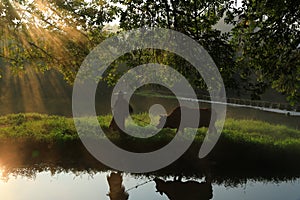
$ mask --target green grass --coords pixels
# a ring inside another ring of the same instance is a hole
[[[222,135],[225,137],[229,138],[234,141],[237,141],[247,143],[251,143],[265,145],[282,148],[289,148],[294,147],[300,150],[300,130],[293,129],[282,125],[275,125],[268,123],[260,121],[248,120],[241,120],[227,119],[225,123],[224,129]]]
[[[33,141],[47,141],[51,142],[60,141],[70,141],[79,139],[72,118],[68,118],[60,116],[52,116],[40,114],[28,113],[30,114],[13,114],[0,117],[0,140],[18,140],[29,139]],[[300,130],[293,129],[280,125],[275,125],[260,121],[248,120],[241,120],[227,119],[222,134],[222,138],[233,143],[244,144],[249,144],[265,146],[272,148],[285,149],[289,149],[300,150]],[[171,140],[175,133],[175,131],[170,129],[164,129],[161,133],[149,139],[148,142],[166,141]],[[113,139],[118,140],[119,138],[117,133],[107,130],[112,116],[106,115],[98,118],[101,125],[105,132]],[[150,122],[150,119],[147,114],[141,114],[133,116],[135,122],[141,126],[148,125],[142,121]],[[199,128],[195,141],[201,143],[207,131],[206,128]],[[129,130],[134,131],[138,134],[141,129],[129,123],[128,126]],[[155,130],[154,126],[148,128]]]
[[[58,116],[51,116],[39,114],[30,113],[28,114],[14,114],[0,117],[0,140],[7,140],[12,139],[16,140],[29,139],[33,141],[61,141],[77,139],[78,137],[76,133],[74,125],[72,119]]]

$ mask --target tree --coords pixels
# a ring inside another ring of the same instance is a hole
[[[124,7],[120,14],[120,27],[126,30],[147,26],[148,27],[159,27],[172,29],[185,34],[197,41],[205,48],[212,57],[222,74],[226,85],[233,88],[237,86],[232,76],[235,70],[233,58],[234,53],[228,41],[228,34],[223,34],[219,31],[214,29],[213,27],[222,17],[226,11],[234,1],[218,0],[195,0],[191,1],[179,0],[152,0],[146,1],[142,0],[136,1],[127,0],[117,1],[122,4]],[[195,73],[192,66],[183,60],[171,54],[165,62],[167,64],[171,64],[180,72],[184,75],[195,85],[204,89],[205,85],[202,79],[199,79],[199,74]],[[161,55],[161,53],[156,53],[156,55]]]
[[[12,70],[18,72],[28,66],[33,67],[40,71],[47,70],[53,68],[64,74],[66,80],[72,83],[77,71],[83,60],[87,56],[91,49],[108,36],[108,33],[103,32],[102,29],[105,23],[112,21],[118,8],[109,4],[105,1],[98,1],[70,0],[66,1],[58,0],[50,0],[46,1],[40,0],[35,1],[25,0],[13,0],[15,1],[2,0],[0,3],[0,57],[7,65],[11,66]]]
[[[110,35],[102,30],[104,24],[120,16],[120,27],[124,30],[129,30],[141,27],[160,27],[172,29],[190,36],[206,49],[217,65],[227,88],[250,90],[253,99],[257,99],[267,88],[271,87],[286,95],[291,103],[300,102],[300,53],[298,48],[300,43],[300,2],[291,0],[242,0],[242,7],[236,7],[233,0],[140,0],[134,1],[130,0],[110,1],[124,6],[120,7],[106,1],[88,0],[36,0],[0,0],[0,59],[17,72],[28,66],[34,67],[41,71],[55,68],[64,74],[67,81],[72,83],[77,71],[83,60],[94,47]],[[107,73],[104,80],[113,85],[123,72],[120,64],[125,63],[130,67],[150,62],[158,62],[167,65],[171,65],[185,76],[195,85],[201,88],[205,88],[205,84],[190,64],[180,57],[161,50],[146,49],[131,52],[113,63]],[[235,26],[230,33],[223,33],[213,28],[225,14],[226,22]]]
[[[300,2],[291,0],[242,0],[242,7],[229,9],[227,13],[227,21],[235,26],[232,32],[233,36],[232,43],[238,52],[236,60],[237,64],[240,68],[240,72],[245,81],[245,87],[251,90],[258,95],[264,92],[266,88],[271,87],[286,95],[291,103],[300,102],[300,54],[297,48],[300,43]]]

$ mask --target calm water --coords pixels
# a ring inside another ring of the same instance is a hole
[[[127,191],[130,200],[165,200],[170,199],[164,194],[157,193],[156,184],[151,177],[147,177],[140,175],[121,174],[123,181],[112,183],[115,187],[109,187],[107,176],[115,172],[110,171],[104,172],[95,172],[91,173],[83,172],[53,172],[45,170],[37,173],[32,177],[13,174],[5,178],[0,181],[0,199],[9,200],[51,200],[55,199],[72,200],[80,200],[84,199],[91,200],[109,200],[109,192]],[[263,181],[248,180],[244,183],[233,185],[235,186],[211,182],[212,191],[212,199],[217,200],[249,200],[255,199],[274,200],[280,200],[284,199],[295,200],[300,200],[300,179],[294,179],[296,180],[274,182],[270,181]],[[192,188],[188,189],[183,183],[181,187],[176,186],[177,194],[184,194],[186,200],[193,200]],[[184,178],[182,182],[194,180],[193,184],[204,182],[204,179],[190,178]],[[205,194],[205,190],[201,190],[201,185],[196,185],[203,194],[202,198],[197,200],[204,199],[210,194]],[[169,177],[162,180],[169,180],[166,184],[174,185],[173,177]],[[121,185],[125,186],[123,190],[119,186]],[[178,195],[177,199],[182,198]]]

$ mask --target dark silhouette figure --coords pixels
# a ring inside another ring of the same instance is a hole
[[[154,179],[154,180],[156,184],[156,188],[157,190],[161,195],[166,194],[167,197],[171,200],[185,200],[183,199],[192,200],[207,200],[212,199],[213,195],[211,182],[206,180],[206,181],[201,183],[194,181],[190,181],[182,182],[181,180],[167,181],[157,178]]]
[[[183,109],[187,112],[191,113],[195,112],[199,112],[200,114],[200,120],[198,124],[198,126],[194,127],[195,126],[189,122],[191,121],[187,121],[182,124],[182,129],[187,128],[210,127],[209,126],[211,121],[212,125],[209,130],[209,132],[214,133],[218,132],[217,131],[215,127],[215,123],[216,119],[212,118],[211,120],[212,115],[212,109],[206,108],[194,109],[186,107],[176,107],[171,113],[166,116],[161,116],[159,123],[157,126],[159,128],[163,127],[164,128],[172,128],[177,129],[177,131],[183,131],[178,129],[181,122],[181,109]],[[163,124],[164,120],[165,122],[164,127]]]
[[[123,133],[123,130],[125,130],[125,121],[128,116],[127,111],[126,113],[127,109],[126,106],[129,105],[129,113],[130,115],[133,111],[132,107],[124,97],[124,94],[121,92],[119,92],[118,95],[118,97],[113,108],[115,112],[116,116],[117,114],[120,119],[121,119],[121,124],[120,122],[119,127],[117,124],[114,117],[113,118],[110,123],[109,127],[111,130],[118,131],[121,133]]]
[[[120,172],[116,173],[112,172],[111,174],[107,176],[107,180],[109,185],[110,190],[108,194],[110,200],[126,200],[129,198],[129,194],[125,191],[125,187],[122,184],[123,179],[121,174]]]

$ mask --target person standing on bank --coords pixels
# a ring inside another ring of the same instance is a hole
[[[113,116],[112,120],[109,127],[111,130],[118,131],[121,133],[123,133],[125,129],[125,121],[128,116],[129,116],[127,112],[127,105],[129,105],[129,114],[133,113],[133,109],[132,107],[124,97],[124,93],[120,91],[118,94],[117,100],[116,101],[113,107],[114,112],[113,113],[118,116],[118,118],[120,122],[118,125],[115,120],[115,116]]]

